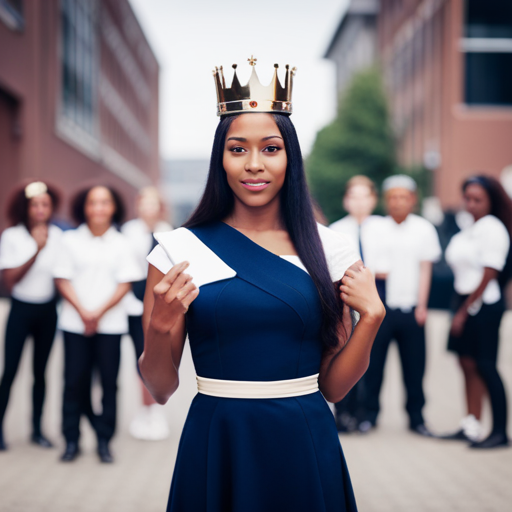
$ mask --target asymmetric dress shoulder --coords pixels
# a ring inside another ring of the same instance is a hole
[[[199,393],[194,397],[181,437],[167,510],[171,512],[353,512],[357,510],[350,479],[332,413],[322,394],[318,391],[307,395],[267,399],[217,397]],[[244,381],[276,381],[306,377],[319,373],[322,351],[320,335],[321,307],[318,292],[308,273],[294,264],[268,251],[225,223],[219,222],[191,229],[192,233],[237,273],[235,277],[204,285],[186,315],[186,323],[195,369],[198,376],[213,379]],[[342,272],[360,258],[339,245],[337,269]],[[337,259],[331,247],[327,256],[331,262]],[[343,244],[343,238],[332,238],[330,244]]]

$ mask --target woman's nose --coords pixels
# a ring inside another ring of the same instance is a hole
[[[262,161],[261,156],[259,153],[260,152],[256,152],[251,154],[245,166],[245,170],[251,172],[259,172],[264,170],[264,165]]]

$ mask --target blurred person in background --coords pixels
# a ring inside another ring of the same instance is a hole
[[[32,443],[45,448],[53,447],[51,443],[43,434],[41,428],[41,420],[45,395],[45,370],[55,335],[57,318],[56,307],[56,293],[52,273],[52,265],[59,251],[62,232],[57,226],[51,224],[51,220],[60,202],[60,194],[52,187],[40,181],[34,181],[14,192],[9,202],[7,215],[12,225],[2,233],[0,241],[0,267],[6,287],[11,295],[11,307],[6,326],[4,352],[4,370],[0,385],[0,450],[7,450],[3,434],[3,422],[11,389],[20,361],[24,345],[28,336],[32,337],[34,345],[33,352],[33,373],[34,377],[32,397],[33,406],[32,415]]]
[[[127,239],[116,228],[122,221],[124,214],[124,206],[121,198],[115,190],[106,186],[95,186],[78,193],[72,203],[73,217],[79,225],[77,229],[65,232],[62,238],[62,248],[55,264],[53,272],[58,289],[64,299],[58,325],[63,332],[65,361],[62,429],[67,444],[61,460],[66,462],[74,460],[79,453],[80,419],[82,414],[87,414],[90,406],[91,378],[93,370],[98,370],[103,394],[101,414],[94,416],[92,421],[98,440],[97,452],[102,462],[113,462],[108,444],[115,432],[117,380],[120,358],[120,347],[121,335],[128,332],[128,320],[126,310],[120,302],[133,283],[144,277]]]
[[[158,190],[154,187],[145,187],[140,192],[137,198],[137,218],[127,222],[122,226],[121,231],[128,239],[142,271],[145,276],[147,275],[148,265],[146,257],[156,245],[153,233],[173,230],[172,226],[165,220],[166,209]],[[130,424],[129,431],[134,438],[145,440],[158,440],[165,439],[169,434],[169,428],[163,412],[163,407],[155,402],[141,380],[140,382],[143,406]],[[128,312],[129,332],[135,347],[137,361],[144,350],[144,337],[142,325],[143,302],[146,284],[146,278],[132,284],[132,288],[123,299],[123,304]]]
[[[376,277],[376,282],[381,300],[385,301],[385,280],[387,269],[387,264],[385,260],[385,253],[379,245],[379,231],[384,220],[382,216],[372,215],[378,201],[378,193],[374,182],[366,176],[356,175],[350,179],[347,183],[343,200],[343,205],[348,215],[328,226],[335,231],[348,235],[359,252],[366,267],[370,269]],[[359,425],[363,425],[364,414],[363,410],[364,376],[341,401],[335,404],[336,412],[336,420],[338,431],[343,432],[349,432],[357,430]]]
[[[503,290],[507,276],[503,271],[509,254],[512,225],[512,202],[499,182],[492,177],[480,175],[468,179],[463,183],[462,190],[465,208],[473,217],[474,223],[454,236],[447,247],[446,258],[454,273],[454,285],[455,293],[453,309],[454,313],[447,349],[456,353],[464,376],[467,411],[467,416],[462,420],[458,431],[442,438],[469,441],[472,448],[491,448],[508,445],[507,429],[507,400],[504,386],[497,369],[497,361],[500,323],[505,309]],[[481,433],[480,422],[483,398],[488,391],[493,415],[493,429],[486,439],[480,441]]]
[[[404,383],[407,395],[406,408],[409,418],[409,428],[412,432],[425,436],[433,436],[425,424],[422,412],[425,402],[423,386],[426,358],[425,333],[424,327],[427,317],[427,307],[430,290],[432,273],[432,264],[441,257],[441,250],[437,233],[433,225],[425,219],[413,213],[417,200],[417,186],[414,180],[406,175],[394,175],[383,181],[383,187],[388,215],[378,232],[378,238],[375,242],[385,249],[389,271],[386,278],[385,304],[387,313],[375,340],[371,353],[370,364],[365,376],[365,412],[366,418],[360,429],[364,431],[376,426],[380,407],[379,399],[388,349],[392,339],[397,341],[400,356]]]

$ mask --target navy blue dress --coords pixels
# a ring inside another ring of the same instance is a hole
[[[198,393],[192,402],[180,441],[167,510],[174,512],[337,512],[357,510],[350,480],[332,413],[320,392],[302,396],[274,399],[221,398]],[[268,381],[300,378],[319,373],[322,351],[320,336],[321,310],[319,295],[309,275],[297,266],[264,249],[230,226],[220,222],[190,230],[238,274],[233,278],[201,286],[199,295],[185,316],[196,373],[202,377],[227,380]]]

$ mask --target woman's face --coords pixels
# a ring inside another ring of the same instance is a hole
[[[491,204],[489,196],[485,190],[481,185],[474,183],[468,185],[463,193],[463,198],[466,211],[467,211],[477,220],[491,213]]]
[[[28,211],[28,220],[30,224],[35,224],[46,223],[50,220],[53,210],[53,205],[51,197],[48,193],[44,193],[34,197],[29,200]]]
[[[112,219],[116,209],[114,200],[110,192],[107,188],[100,186],[91,189],[88,194],[86,199],[84,211],[87,224],[98,226],[100,226],[112,223]]]
[[[344,198],[344,209],[350,214],[356,217],[365,217],[371,215],[376,206],[377,198],[369,187],[365,185],[353,185],[348,189]]]
[[[223,164],[229,185],[238,200],[249,207],[259,207],[267,205],[278,198],[285,179],[287,164],[287,157],[283,138],[272,116],[264,113],[253,113],[239,115],[232,123],[226,136],[223,158]]]

